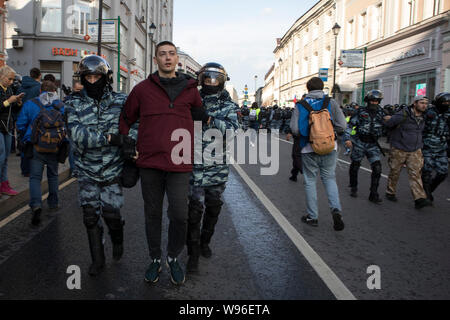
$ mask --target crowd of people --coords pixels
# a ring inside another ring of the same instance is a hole
[[[306,214],[300,218],[307,225],[318,226],[317,176],[320,176],[326,192],[334,229],[339,232],[345,228],[335,172],[338,146],[341,142],[351,155],[349,174],[350,196],[358,197],[358,172],[362,161],[366,156],[372,168],[369,201],[379,205],[382,201],[378,191],[382,169],[381,158],[384,153],[378,141],[381,136],[387,136],[391,145],[388,162],[390,170],[385,197],[396,202],[396,189],[401,169],[406,166],[416,209],[433,204],[433,193],[448,175],[448,141],[450,137],[450,93],[440,93],[431,102],[425,96],[416,96],[410,106],[380,106],[383,96],[379,90],[369,91],[364,99],[366,105],[353,104],[341,107],[323,91],[325,83],[315,76],[307,82],[308,92],[291,108],[259,107],[257,103],[239,108],[224,87],[229,77],[224,67],[217,63],[207,63],[199,70],[197,79],[176,71],[179,60],[176,47],[172,42],[164,41],[157,45],[154,60],[159,69],[133,88],[129,94],[113,92],[112,87],[112,70],[106,59],[93,55],[81,59],[76,75],[80,78],[71,91],[64,87],[66,97],[60,100],[54,76],[48,75],[41,81],[41,72],[34,67],[21,83],[14,70],[7,66],[0,68],[0,163],[1,193],[13,196],[18,193],[8,184],[7,161],[16,136],[21,156],[22,175],[29,176],[31,219],[32,225],[39,225],[43,206],[41,188],[43,169],[47,167],[49,189],[48,210],[58,210],[58,164],[69,158],[71,170],[78,180],[78,196],[92,261],[88,273],[93,276],[100,274],[105,266],[103,223],[107,226],[113,248],[112,258],[119,261],[123,254],[124,229],[125,221],[120,211],[124,203],[123,188],[132,188],[140,180],[144,205],[145,227],[150,262],[143,277],[148,282],[157,283],[162,267],[162,230],[163,198],[167,196],[169,225],[166,264],[170,270],[171,281],[178,285],[185,282],[185,273],[177,258],[186,246],[188,255],[186,272],[198,272],[200,255],[209,259],[212,255],[211,242],[223,204],[222,197],[229,175],[226,152],[222,163],[193,163],[194,121],[200,121],[203,133],[210,129],[217,129],[224,137],[230,129],[276,130],[286,134],[286,140],[293,139],[291,181],[296,181],[299,173],[303,174]],[[180,156],[189,160],[178,162],[173,156],[179,142],[173,140],[173,132],[184,128],[190,135],[190,151],[179,150]],[[202,154],[208,147],[209,138],[202,138]]]

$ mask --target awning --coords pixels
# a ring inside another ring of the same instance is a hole
[[[353,83],[342,83],[340,84],[336,84],[336,92],[351,92],[357,89],[357,86]]]

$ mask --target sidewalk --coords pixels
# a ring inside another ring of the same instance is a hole
[[[15,152],[11,154],[8,159],[8,177],[11,187],[20,194],[13,196],[2,195],[0,202],[0,220],[1,220],[8,216],[12,211],[28,204],[29,200],[29,178],[22,176],[20,166],[20,156],[16,156]],[[59,164],[58,168],[59,174],[59,182],[60,184],[69,178],[70,173],[68,159],[65,164]],[[42,194],[47,193],[48,189],[46,168],[45,170],[44,168],[42,186]],[[45,208],[46,203],[42,204]]]

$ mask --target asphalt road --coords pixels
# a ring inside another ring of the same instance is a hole
[[[213,240],[213,258],[200,260],[200,274],[188,275],[185,285],[177,287],[170,283],[168,271],[164,265],[159,283],[149,285],[143,278],[149,259],[144,227],[143,202],[139,185],[132,189],[125,189],[125,205],[122,212],[126,220],[125,231],[125,252],[121,261],[113,263],[109,236],[106,242],[107,267],[99,277],[93,278],[87,274],[90,259],[86,234],[77,200],[77,182],[70,184],[60,192],[61,210],[52,214],[45,212],[41,226],[33,229],[30,224],[30,211],[26,212],[0,229],[0,299],[130,299],[265,300],[336,299],[335,289],[321,272],[328,269],[356,299],[450,299],[450,277],[448,273],[450,266],[450,214],[449,209],[450,183],[447,179],[435,193],[435,206],[416,211],[409,188],[406,173],[402,173],[398,190],[399,203],[385,201],[379,206],[367,201],[371,174],[361,169],[359,198],[349,197],[347,157],[341,154],[336,172],[346,228],[341,232],[334,231],[323,187],[318,182],[318,191],[320,212],[318,229],[302,224],[300,218],[306,209],[301,175],[296,183],[288,180],[291,162],[291,143],[279,141],[280,167],[278,174],[267,176],[260,175],[260,165],[242,165],[231,170],[230,179],[223,197],[225,202]],[[310,257],[301,252],[292,238],[272,215],[278,211],[287,221],[292,230],[310,246],[310,251],[321,258],[322,264],[312,266]],[[67,268],[73,264],[81,268],[81,289],[68,290],[66,283],[68,278]],[[373,265],[379,266],[381,289],[369,289],[367,268]],[[382,195],[386,187],[386,179],[382,178],[379,191]],[[178,259],[184,264],[187,260],[186,249]],[[163,253],[167,242],[166,232],[163,232]],[[167,218],[164,214],[163,231],[167,231]],[[249,187],[248,180],[254,181],[258,189]],[[388,174],[386,163],[383,159],[383,173]],[[242,177],[240,167],[247,177]],[[366,161],[363,166],[370,169]]]

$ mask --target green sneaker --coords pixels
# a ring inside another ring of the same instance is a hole
[[[180,285],[184,283],[185,281],[185,277],[184,272],[181,267],[176,258],[174,258],[170,263],[168,257],[166,261],[168,267],[170,268],[170,272],[171,278],[172,283],[176,285]]]
[[[149,266],[145,274],[145,278],[144,278],[146,282],[150,282],[155,283],[159,280],[159,274],[161,271],[161,265],[160,260],[154,259]]]

